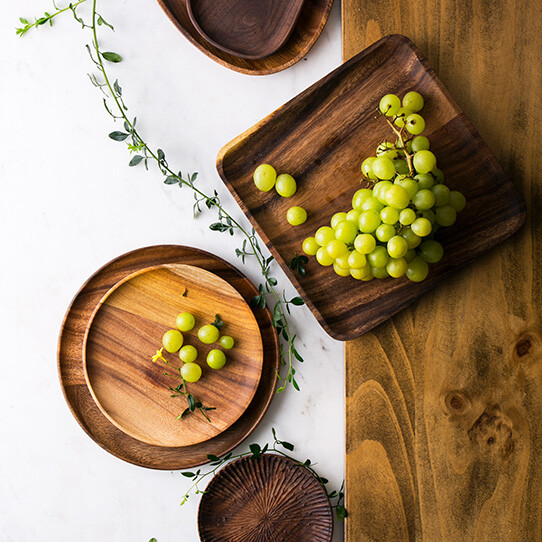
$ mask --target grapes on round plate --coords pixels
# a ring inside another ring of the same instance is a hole
[[[208,324],[201,327],[198,331],[198,337],[201,342],[205,344],[209,344],[213,343],[217,341],[219,337],[219,330],[214,324]]]
[[[235,343],[234,339],[230,336],[226,335],[222,335],[219,340],[219,344],[225,349],[227,350],[232,349]]]
[[[219,369],[223,368],[226,363],[226,356],[224,352],[218,349],[212,349],[207,356],[207,364],[213,369]]]
[[[191,345],[185,345],[180,349],[179,354],[180,359],[185,363],[192,363],[197,359],[198,355],[197,349]]]
[[[191,331],[195,325],[195,317],[189,312],[183,312],[177,316],[176,320],[176,324],[180,331],[185,332]]]
[[[171,329],[165,332],[162,338],[162,342],[163,346],[167,352],[172,353],[176,352],[180,349],[183,344],[184,339],[182,333],[178,330]]]
[[[196,382],[200,379],[202,374],[202,370],[200,366],[196,363],[190,362],[192,363],[186,363],[182,365],[181,370],[181,375],[183,379],[187,382],[192,383]]]

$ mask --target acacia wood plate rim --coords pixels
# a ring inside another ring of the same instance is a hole
[[[227,261],[204,250],[184,245],[152,245],[129,251],[103,265],[86,280],[71,300],[61,324],[57,348],[57,368],[60,386],[71,413],[81,428],[93,441],[110,454],[124,461],[142,467],[160,470],[176,470],[196,467],[209,462],[208,453],[223,455],[234,449],[252,433],[265,415],[276,393],[280,363],[279,337],[272,325],[272,316],[268,308],[254,310],[260,328],[264,345],[264,364],[259,386],[253,400],[254,408],[249,408],[228,430],[213,438],[197,445],[171,448],[150,445],[129,437],[110,422],[100,411],[87,388],[83,373],[81,346],[86,324],[77,323],[83,316],[88,318],[105,292],[122,277],[130,274],[156,260],[171,262],[190,261],[203,262],[217,274],[229,282],[237,284],[236,289],[247,300],[260,293],[244,274]]]
[[[254,325],[258,330],[258,339],[259,349],[255,360],[259,371],[258,376],[251,391],[250,397],[246,400],[245,411],[250,404],[258,387],[261,376],[264,356],[260,330],[254,314],[246,302],[233,286],[223,279],[215,274],[202,268],[187,264],[162,264],[143,268],[125,277],[108,290],[96,306],[88,322],[83,341],[83,366],[86,384],[97,406],[107,419],[119,429],[131,437],[151,445],[169,447],[189,446],[190,444],[180,444],[174,445],[145,438],[145,435],[139,435],[134,431],[126,427],[111,414],[103,405],[93,387],[88,371],[88,362],[87,357],[88,339],[96,316],[108,298],[121,287],[135,278],[152,271],[162,269],[170,270],[178,267],[194,269],[203,274],[213,275],[214,279],[220,281],[222,287],[229,289],[232,293],[240,298],[247,308],[247,316],[250,315]],[[221,431],[227,430],[242,414],[244,410],[239,412],[239,416],[226,425]],[[213,438],[203,435],[202,439],[192,443],[197,444]]]

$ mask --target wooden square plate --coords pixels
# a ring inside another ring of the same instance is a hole
[[[420,52],[408,38],[393,34],[380,40],[332,72],[224,147],[216,158],[218,172],[256,229],[326,331],[335,339],[350,340],[368,331],[405,307],[439,283],[446,274],[461,267],[507,238],[521,226],[525,218],[525,205],[520,195],[478,133],[453,100]],[[322,267],[311,256],[305,278],[294,274],[288,265],[296,253],[300,254],[302,241],[328,222],[334,213],[350,209],[352,195],[360,186],[360,165],[364,158],[374,155],[377,144],[390,137],[389,126],[375,115],[381,97],[389,92],[403,96],[409,90],[418,90],[426,98],[423,114],[427,124],[425,132],[449,186],[464,193],[468,203],[454,225],[439,232],[438,239],[444,244],[445,256],[438,264],[432,265],[428,278],[422,283],[412,283],[407,278],[376,280],[367,283],[337,276],[332,268]],[[298,191],[292,198],[282,198],[273,190],[267,193],[258,190],[252,180],[253,171],[260,163],[269,163],[279,171],[292,174],[298,182]],[[307,209],[309,218],[303,225],[294,227],[286,222],[286,211],[295,204]]]

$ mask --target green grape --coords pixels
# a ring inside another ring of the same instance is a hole
[[[378,240],[385,243],[389,241],[396,233],[394,226],[386,224],[382,224],[377,228],[375,233]]]
[[[406,128],[408,132],[414,135],[418,135],[422,133],[425,128],[425,121],[422,116],[416,114],[412,114],[405,118],[405,122]]]
[[[414,282],[420,282],[424,280],[427,276],[429,271],[429,267],[426,261],[419,257],[417,257],[409,263],[407,269],[406,274],[409,279]]]
[[[372,164],[372,169],[374,173],[378,179],[387,180],[392,179],[395,175],[395,168],[393,164],[392,160],[386,157],[376,157]]]
[[[409,169],[407,161],[403,159],[397,159],[393,161],[395,169],[398,174],[407,174],[409,173]]]
[[[420,257],[429,263],[435,263],[439,262],[442,258],[444,253],[444,249],[440,243],[434,240],[426,240],[421,243],[418,250],[419,250]]]
[[[369,197],[362,203],[361,210],[364,211],[371,210],[371,209],[379,212],[384,206],[376,197]]]
[[[403,107],[412,111],[416,113],[422,109],[424,105],[424,100],[421,94],[414,91],[410,91],[403,97],[402,104]]]
[[[399,214],[399,220],[400,224],[405,225],[410,225],[416,218],[416,214],[413,209],[409,208],[408,208],[401,210]]]
[[[389,275],[394,278],[399,278],[405,274],[408,268],[408,264],[406,260],[402,257],[398,258],[391,258],[386,265],[386,269]]]
[[[430,146],[430,143],[428,138],[420,135],[415,137],[412,140],[412,151],[416,153],[422,150],[429,150]]]
[[[428,219],[432,224],[434,224],[436,220],[436,216],[434,212],[430,209],[431,210],[424,210],[420,212],[421,217]]]
[[[418,183],[418,188],[419,190],[426,189],[431,189],[435,183],[434,177],[430,174],[424,174],[418,173],[414,178]]]
[[[377,199],[380,203],[384,204],[386,203],[385,196],[386,192],[393,184],[391,181],[387,180],[385,181],[381,181],[375,184],[373,191],[373,197]]]
[[[197,349],[191,345],[185,345],[180,349],[179,354],[180,359],[185,363],[192,363],[197,359],[198,355]]]
[[[333,268],[336,274],[343,277],[350,276],[350,269],[348,268],[343,268],[337,265],[336,261],[334,264],[333,262]]]
[[[392,185],[386,192],[386,201],[387,205],[400,210],[406,208],[410,202],[410,197],[407,191],[404,187],[397,185]]]
[[[368,254],[373,251],[376,246],[376,240],[374,236],[368,233],[362,233],[357,236],[354,242],[354,246],[357,251],[363,254]]]
[[[394,183],[405,188],[411,200],[414,197],[418,190],[418,183],[410,178],[398,178]]]
[[[415,205],[417,209],[422,210],[427,210],[432,208],[435,204],[435,197],[434,193],[430,190],[426,189],[422,189],[417,192],[414,196],[412,200],[413,204]]]
[[[380,112],[387,116],[392,116],[396,115],[399,110],[401,103],[399,97],[394,94],[386,94],[380,101],[379,108]]]
[[[367,264],[367,260],[365,255],[356,250],[355,250],[350,253],[347,264],[349,268],[360,269]]]
[[[179,330],[183,332],[187,332],[193,329],[195,325],[195,317],[191,313],[187,312],[183,312],[176,317],[176,325]]]
[[[346,213],[344,212],[339,212],[335,214],[334,214],[331,219],[330,224],[333,229],[335,229],[338,224],[342,221],[346,220]]]
[[[342,241],[336,239],[329,241],[325,248],[329,256],[334,260],[348,251],[346,244]]]
[[[397,234],[388,240],[387,245],[387,251],[390,257],[395,259],[399,258],[403,258],[407,252],[408,248],[407,241],[402,237]]]
[[[388,206],[380,211],[380,216],[383,223],[386,224],[392,225],[399,221],[399,212],[397,209]]]
[[[336,258],[334,263],[338,266],[344,269],[348,269],[350,267],[348,263],[349,259],[350,256],[352,251],[348,250],[344,253],[344,254]]]
[[[449,204],[458,212],[462,211],[466,205],[466,197],[460,192],[454,190],[450,192],[449,200]]]
[[[438,184],[442,184],[444,181],[444,174],[440,169],[435,167],[431,172],[435,179]]]
[[[372,180],[376,180],[376,176],[374,174],[372,170],[372,164],[376,157],[368,157],[363,161],[361,166],[361,170],[365,177],[366,177]]]
[[[436,184],[431,189],[435,197],[435,205],[438,207],[446,205],[449,203],[450,193],[450,189],[446,185],[442,184]]]
[[[205,344],[209,344],[213,343],[217,341],[219,337],[219,330],[215,325],[209,324],[201,327],[198,331],[198,337],[201,342]]]
[[[357,209],[351,209],[346,215],[346,220],[349,221],[354,222],[357,226],[359,219],[360,214],[361,216],[361,210]]]
[[[366,280],[370,275],[372,279],[372,277],[371,266],[367,264],[363,267],[358,269],[356,268],[351,268],[350,270],[350,274],[354,279],[359,280]]]
[[[202,374],[202,370],[200,366],[196,363],[185,363],[181,368],[181,375],[183,379],[187,382],[192,383],[197,382],[200,378]]]
[[[400,149],[400,155],[404,155],[404,150],[401,150],[402,149],[404,148],[403,142],[399,139],[398,139],[395,144],[396,148]],[[412,140],[407,140],[405,144],[406,148],[407,153],[412,153]]]
[[[342,241],[348,244],[352,244],[358,232],[358,224],[351,221],[345,220],[340,222],[335,229],[335,235],[337,240]]]
[[[421,237],[425,237],[431,233],[432,229],[432,223],[426,218],[420,217],[415,220],[411,225],[411,229],[417,236]]]
[[[383,279],[388,277],[389,275],[387,270],[386,267],[372,267],[371,270],[374,277],[378,279]]]
[[[234,339],[230,336],[226,335],[222,335],[219,340],[219,344],[225,349],[227,350],[232,349],[235,343]]]
[[[296,226],[303,224],[307,219],[307,212],[302,207],[298,206],[294,206],[287,210],[287,220],[291,225]]]
[[[315,239],[319,246],[324,246],[332,240],[335,239],[335,231],[331,228],[327,226],[323,226],[318,229],[315,234]]]
[[[403,107],[401,107],[398,111],[396,115],[396,119],[394,121],[395,125],[401,128],[405,125],[405,119],[414,112],[412,112],[412,111]]]
[[[212,349],[207,356],[207,364],[213,369],[219,369],[223,368],[226,363],[226,356],[224,352],[218,349]]]
[[[295,179],[291,175],[287,174],[281,174],[276,178],[275,187],[277,192],[280,196],[285,197],[290,197],[295,194],[297,189],[297,185]]]
[[[256,169],[253,175],[253,179],[256,186],[259,190],[266,192],[270,191],[274,186],[276,181],[277,175],[275,169],[271,165],[265,164],[260,164]]]
[[[381,222],[379,212],[372,209],[371,210],[363,211],[360,216],[358,226],[362,233],[371,233],[375,231]]]
[[[369,266],[370,267],[369,272],[365,275],[361,277],[361,280],[365,282],[367,282],[371,281],[375,278],[372,272],[372,268]]]
[[[324,247],[320,247],[317,252],[316,254],[316,258],[318,262],[319,263],[323,266],[329,266],[333,264],[334,262],[333,258],[330,257],[328,253]]]
[[[436,157],[431,151],[427,150],[420,150],[414,154],[413,161],[414,167],[418,173],[426,174],[432,171],[436,165]]]
[[[356,191],[353,197],[352,202],[352,208],[355,210],[361,210],[361,206],[363,202],[366,199],[373,196],[373,191],[367,188],[363,188]]]
[[[407,262],[408,264],[416,258],[416,251],[413,249],[409,249],[405,255],[404,258]]]
[[[387,250],[384,246],[379,245],[375,247],[375,248],[367,257],[368,261],[373,268],[384,268],[389,260],[389,256]],[[374,275],[374,269],[373,272]]]
[[[455,223],[457,215],[456,210],[450,205],[446,205],[439,207],[437,207],[436,212],[436,222],[442,226],[450,226]]]
[[[395,147],[393,143],[385,141],[379,144],[377,148],[376,153],[377,157],[386,157],[393,161],[399,157],[399,154]]]
[[[413,232],[411,228],[407,227],[402,230],[403,231],[399,234],[406,239],[409,250],[410,249],[413,249],[417,247],[421,242],[421,238]]]
[[[183,343],[184,339],[182,333],[178,330],[174,330],[172,329],[166,332],[165,332],[162,338],[162,342],[163,346],[167,352],[172,353],[177,352],[181,347]]]
[[[302,248],[305,254],[313,256],[315,255],[317,251],[320,246],[316,241],[315,237],[308,237],[303,241]]]

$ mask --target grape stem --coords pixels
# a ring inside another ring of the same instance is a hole
[[[412,161],[412,155],[408,151],[406,145],[406,141],[403,137],[404,126],[399,130],[395,127],[393,123],[388,117],[384,117],[386,121],[390,126],[393,131],[397,136],[401,144],[401,150],[404,152],[411,176],[414,177],[415,172]]]

